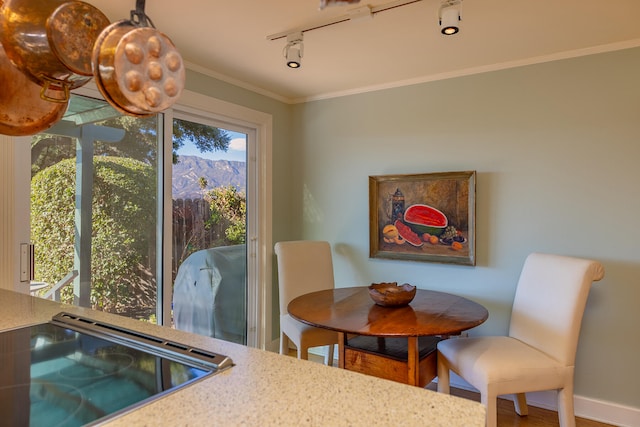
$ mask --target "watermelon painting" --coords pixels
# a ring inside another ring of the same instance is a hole
[[[370,257],[403,260],[475,265],[475,171],[465,172],[449,172],[412,175],[369,176]]]

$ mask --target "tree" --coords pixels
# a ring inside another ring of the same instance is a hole
[[[91,303],[92,308],[112,312],[138,315],[141,307],[143,312],[142,317],[148,317],[155,309],[156,284],[152,273],[155,269],[155,173],[152,167],[136,160],[108,156],[94,158],[94,183],[92,205]],[[73,269],[74,244],[75,176],[75,161],[70,159],[62,161],[39,172],[32,180],[31,208],[32,212],[31,221],[32,237],[35,244],[35,266],[38,279],[53,284]],[[62,293],[63,302],[72,303],[72,287],[68,286]],[[137,313],[128,312],[133,307]]]
[[[199,187],[202,189],[200,190],[205,190],[208,184],[208,182],[206,178],[204,177],[199,177],[198,179]]]
[[[246,195],[232,186],[214,188],[205,194],[205,198],[210,204],[211,216],[206,225],[210,227],[215,227],[221,240],[220,245],[233,245],[245,243],[246,239]]]
[[[177,163],[178,158],[177,154],[177,150],[183,146],[186,141],[192,141],[202,153],[217,151],[227,151],[231,140],[227,132],[219,128],[208,125],[180,120],[174,120],[173,133],[173,164]]]

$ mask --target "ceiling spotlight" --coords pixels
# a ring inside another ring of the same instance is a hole
[[[320,0],[320,4],[319,9],[322,10],[326,7],[329,6],[336,6],[348,4],[355,4],[360,2],[360,0]]]
[[[290,33],[292,34],[287,35],[287,43],[284,49],[283,53],[286,59],[286,63],[288,67],[293,68],[301,68],[301,61],[303,54],[303,32]]]
[[[453,35],[459,32],[460,26],[459,21],[461,21],[461,14],[460,12],[462,0],[443,0],[443,1],[439,10],[439,21],[441,33],[445,35]]]

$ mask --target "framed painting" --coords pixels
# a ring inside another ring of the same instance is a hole
[[[370,257],[430,262],[449,263],[475,266],[475,194],[476,172],[472,171],[420,174],[369,176],[370,248]]]

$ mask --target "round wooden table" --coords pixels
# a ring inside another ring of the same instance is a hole
[[[428,384],[435,376],[435,345],[440,338],[420,339],[420,337],[448,337],[482,324],[488,317],[488,311],[482,305],[462,297],[442,292],[418,289],[415,297],[409,305],[401,307],[384,307],[376,305],[369,296],[367,287],[351,287],[325,290],[306,294],[296,298],[289,303],[288,311],[292,317],[306,324],[337,331],[339,335],[339,367],[421,386]],[[378,337],[373,342],[368,337]],[[396,367],[394,361],[400,363]],[[350,339],[349,335],[357,336]]]

